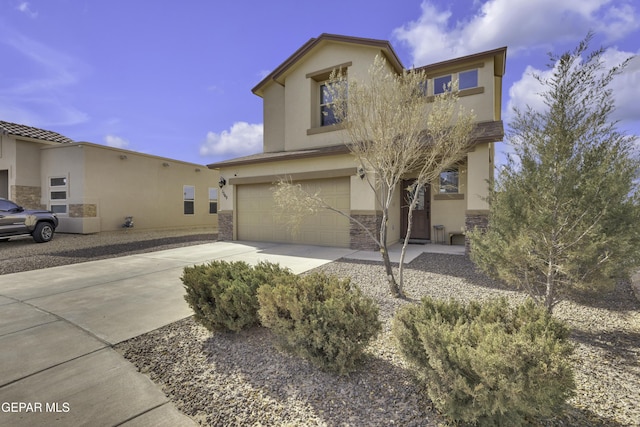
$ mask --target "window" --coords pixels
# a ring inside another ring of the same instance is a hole
[[[183,187],[183,191],[184,213],[186,215],[194,215],[195,186],[185,185]]]
[[[445,92],[446,91],[451,91],[452,77],[451,75],[447,75],[445,76],[438,77],[434,79],[434,95],[441,94]]]
[[[49,180],[49,200],[50,210],[58,214],[67,214],[67,204],[68,192],[67,177],[51,177]]]
[[[419,189],[417,193],[417,203],[413,210],[419,211],[424,210],[426,205],[426,199],[427,195],[426,192],[426,188],[423,184]],[[415,182],[414,184],[406,188],[407,194],[407,203],[410,204],[413,202],[413,198],[416,193],[415,186]]]
[[[426,81],[422,81],[418,83],[417,94],[421,96],[427,96],[428,94],[428,82]]]
[[[475,70],[471,70],[459,73],[459,88],[460,90],[478,87],[478,69],[473,69]]]
[[[327,82],[320,85],[320,120],[321,126],[328,126],[337,124],[340,121],[335,116],[333,109],[334,101],[333,93],[334,91],[332,87],[334,85],[343,84],[347,84],[341,82],[331,83]],[[340,90],[340,88],[336,88],[336,90]]]
[[[209,213],[212,214],[217,214],[217,209],[218,189],[216,188],[209,188]]]
[[[440,175],[439,194],[455,194],[459,193],[459,172],[457,168],[453,168],[443,171]]]

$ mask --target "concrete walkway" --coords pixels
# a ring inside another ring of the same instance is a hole
[[[281,264],[299,274],[341,257],[380,260],[380,253],[312,246],[241,242],[217,242],[206,244],[0,276],[0,426],[117,426],[194,426],[193,420],[181,414],[157,386],[113,349],[113,345],[187,317],[193,314],[183,298],[184,292],[180,278],[184,267],[217,259],[242,260],[253,264],[263,260]],[[461,253],[460,248],[434,245],[417,246],[411,245],[407,254],[407,262],[424,251],[446,250]],[[399,259],[399,245],[391,250],[392,261]]]

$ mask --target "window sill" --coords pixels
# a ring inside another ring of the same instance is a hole
[[[317,127],[307,129],[307,135],[312,135],[336,131],[344,129],[344,125],[342,124],[334,124],[336,125],[332,125]]]
[[[459,91],[458,93],[458,97],[462,97],[480,94],[484,93],[484,87],[474,87],[476,88],[464,89]],[[427,102],[434,102],[436,96],[432,95],[427,97]]]
[[[452,193],[450,194],[435,194],[434,196],[434,200],[464,200],[464,194],[462,193]]]

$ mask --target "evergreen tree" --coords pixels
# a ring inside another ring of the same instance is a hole
[[[603,49],[587,52],[593,35],[589,34],[574,51],[557,56],[550,55],[552,70],[548,77],[535,75],[544,88],[542,95],[546,105],[545,111],[517,110],[506,139],[513,149],[513,154],[498,174],[490,196],[491,209],[487,231],[475,230],[470,233],[472,259],[480,268],[512,285],[525,289],[551,312],[555,304],[569,294],[578,291],[601,291],[615,285],[615,280],[628,274],[640,264],[640,196],[638,190],[639,165],[636,148],[637,137],[623,134],[617,130],[617,123],[610,117],[615,108],[610,87],[611,80],[621,72],[629,60],[611,69],[605,69],[602,58]]]

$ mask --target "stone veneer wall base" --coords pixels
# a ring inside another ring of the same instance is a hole
[[[378,251],[379,247],[377,244],[361,226],[354,221],[350,221],[350,248],[359,250]],[[360,222],[376,236],[378,235],[382,221],[382,213],[377,213],[375,214],[352,214],[351,217]]]
[[[487,229],[489,216],[489,210],[480,210],[476,211],[467,211],[465,215],[465,230],[472,230],[478,228],[483,231]],[[469,238],[465,235],[465,255],[469,256],[470,252],[470,243]]]
[[[233,240],[233,212],[225,211],[227,212],[218,212],[218,241],[229,241]]]
[[[12,196],[14,202],[28,209],[45,209],[47,206],[40,203],[41,199],[41,187],[36,186],[32,186],[12,185],[10,193]]]

